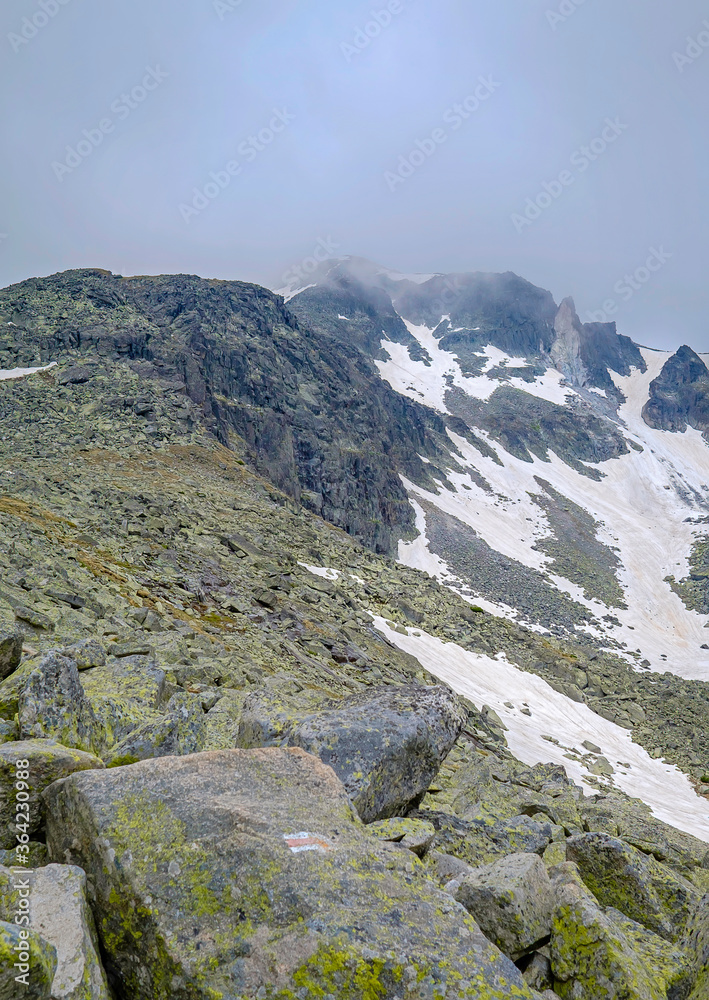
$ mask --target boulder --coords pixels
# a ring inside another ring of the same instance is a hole
[[[16,799],[17,761],[29,761],[28,799],[29,828],[26,832],[33,836],[44,824],[44,804],[40,794],[51,783],[77,771],[91,769],[103,769],[104,763],[92,754],[43,739],[33,739],[7,743],[0,745],[0,849],[13,849],[16,844],[15,818],[16,814]]]
[[[431,823],[417,819],[391,818],[386,820],[376,821],[368,826],[368,831],[381,841],[393,843],[397,843],[420,857],[424,856],[435,839],[436,831]]]
[[[336,706],[311,715],[289,728],[286,738],[288,744],[300,747],[318,756],[334,770],[345,786],[361,818],[367,822],[404,814],[422,798],[459,735],[467,715],[455,695],[446,687],[409,684],[401,687],[387,687],[365,692],[346,699]]]
[[[681,943],[688,957],[692,972],[693,984],[693,991],[690,996],[689,1000],[706,1000],[709,996],[709,893],[702,898],[694,909],[688,921],[684,937]]]
[[[207,723],[200,703],[184,695],[174,697],[170,702],[171,712],[156,720],[146,722],[113,747],[104,758],[108,767],[120,766],[134,763],[140,760],[159,757],[188,755],[199,751],[204,748],[207,734]]]
[[[447,995],[459,998],[532,998],[532,994],[513,964],[487,941],[465,910],[415,871],[418,863],[408,852],[374,841],[355,816],[346,790],[331,769],[299,748],[250,750],[231,750],[144,761],[127,767],[74,775],[44,791],[48,813],[47,836],[51,857],[81,866],[89,877],[106,968],[117,994],[139,1000],[211,1000],[215,997],[376,997],[385,1000],[401,997],[403,982],[411,999]]]
[[[14,923],[0,920],[0,1000],[50,1000],[50,991],[57,963],[55,949],[37,933]],[[27,962],[22,961],[27,953]]]
[[[11,919],[18,910],[16,886],[22,881],[27,886],[29,905],[28,914],[31,928],[55,951],[56,967],[51,985],[51,1000],[110,1000],[106,977],[99,958],[97,937],[94,922],[86,896],[86,875],[81,869],[71,866],[53,864],[46,867],[17,876],[7,869],[0,869],[0,909],[4,918]]]
[[[577,864],[582,880],[603,906],[611,906],[667,940],[676,940],[681,934],[691,909],[699,899],[699,894],[692,884],[668,867],[647,856],[619,839],[604,833],[587,833],[570,838],[566,843],[566,859]]]
[[[20,628],[15,624],[14,614],[5,616],[0,605],[0,682],[16,670],[21,661],[24,636]]]
[[[89,701],[84,693],[76,664],[73,660],[50,651],[39,663],[29,676],[19,695],[18,710],[21,739],[44,738],[53,738],[65,745],[90,752],[100,748],[102,743],[99,725]]]
[[[79,671],[104,666],[106,662],[106,652],[104,646],[97,640],[92,638],[83,640],[61,650],[62,655],[66,656],[75,662]]]
[[[537,854],[513,854],[492,864],[478,868],[463,878],[454,893],[454,898],[463,905],[474,918],[486,936],[513,960],[519,959],[549,937],[555,900],[550,879],[542,859]]]
[[[550,953],[556,993],[566,1000],[588,1000],[602,997],[606,1000],[666,1000],[672,988],[684,982],[685,960],[682,953],[635,921],[629,919],[613,908],[604,911],[581,880],[576,865],[567,862],[552,870],[552,882],[556,895],[556,906],[553,914]]]

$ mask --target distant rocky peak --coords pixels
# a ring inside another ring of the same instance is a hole
[[[709,431],[709,371],[701,358],[685,344],[664,364],[659,376],[650,384],[650,396],[643,410],[643,418],[650,427],[682,433],[690,426],[707,435]]]
[[[551,349],[551,358],[556,367],[572,385],[585,386],[588,382],[588,374],[581,359],[581,348],[584,335],[583,327],[576,311],[574,301],[570,296],[562,301],[554,321],[554,330],[556,338]]]

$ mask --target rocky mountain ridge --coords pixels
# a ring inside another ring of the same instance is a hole
[[[25,377],[0,380],[0,674],[0,865],[0,997],[16,988],[10,957],[17,941],[15,761],[28,760],[30,775],[31,979],[36,996],[258,1000],[565,996],[700,999],[706,995],[709,840],[709,687],[704,680],[639,669],[582,627],[585,605],[558,604],[544,629],[459,595],[457,581],[409,565],[422,550],[421,515],[410,499],[412,486],[435,499],[470,475],[469,454],[483,458],[479,480],[511,461],[486,430],[403,395],[382,379],[371,332],[383,305],[370,297],[369,332],[344,351],[337,333],[319,330],[262,289],[185,278],[121,279],[95,272],[76,272],[0,292],[2,368],[53,366]],[[619,616],[628,595],[594,517],[559,490],[555,462],[544,477],[535,460],[533,491],[555,531],[537,540],[542,556],[590,590],[598,586]],[[474,532],[464,548],[488,568],[489,588],[513,600],[523,563],[505,569],[499,548],[485,555]],[[436,368],[435,338],[417,338],[396,308],[389,341]],[[540,359],[518,368],[493,353],[501,380],[535,386]],[[348,448],[384,464],[391,478],[370,478],[367,462],[340,455],[335,446],[348,422]],[[374,402],[333,414],[331,407],[364,386]],[[441,519],[428,534],[442,545],[461,529]],[[295,465],[283,465],[284,427],[291,428]],[[367,427],[382,411],[390,425],[369,443]],[[317,475],[303,458],[306,437],[319,457]],[[307,415],[294,394],[307,370]],[[397,562],[383,552],[401,537]],[[470,371],[489,366],[471,351]],[[616,395],[599,404],[614,412]]]

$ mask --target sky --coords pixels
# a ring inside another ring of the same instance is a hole
[[[282,287],[285,276],[325,255],[358,255],[403,272],[513,271],[562,298],[572,295],[582,320],[617,321],[619,331],[644,345],[672,350],[683,343],[709,352],[709,210],[707,110],[709,93],[709,5],[701,0],[411,0],[194,0],[182,5],[170,0],[5,0],[0,11],[0,112],[6,152],[0,160],[0,285],[76,267],[102,267],[123,275],[183,272]]]

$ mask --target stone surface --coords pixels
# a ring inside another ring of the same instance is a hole
[[[604,912],[594,897],[583,884],[573,863],[565,863],[552,871],[557,904],[554,910],[550,951],[556,993],[566,1000],[587,1000],[598,997],[607,1000],[667,1000],[671,988],[684,982],[685,965],[684,956],[663,940],[612,908]]]
[[[320,712],[292,725],[286,741],[316,754],[335,771],[343,782],[362,819],[367,822],[403,814],[424,794],[463,726],[466,715],[454,694],[442,686],[430,687],[412,684],[406,686],[385,688],[349,698],[336,708]]]
[[[421,857],[425,855],[435,839],[436,832],[433,825],[422,820],[398,818],[392,818],[386,820],[376,821],[368,825],[368,831],[381,841],[397,843]]]
[[[84,867],[94,888],[98,929],[110,977],[131,1000],[196,1000],[224,996],[375,997],[387,1000],[401,995],[401,980],[412,984],[409,996],[424,999],[456,989],[458,998],[525,998],[532,996],[514,965],[487,941],[465,911],[415,871],[416,861],[406,852],[374,842],[354,816],[345,789],[330,768],[298,748],[216,752],[141,762],[130,767],[71,777],[47,789],[48,841],[52,856]]]
[[[0,921],[0,1000],[49,1000],[52,981],[57,964],[55,949],[31,929],[26,937],[22,936],[26,928],[18,926],[13,922]],[[29,961],[25,964],[29,967],[16,968],[18,949],[29,943]],[[16,981],[18,976],[23,977],[21,981]]]
[[[73,660],[55,653],[48,653],[28,677],[25,685],[19,696],[18,709],[20,729],[20,735],[23,740],[35,738],[53,738],[65,745],[90,752],[100,748],[103,741],[98,723],[90,703],[84,693],[76,664]]]
[[[676,940],[681,934],[690,911],[698,900],[699,894],[692,884],[670,869],[617,838],[604,833],[588,833],[570,838],[566,843],[567,860],[576,863],[583,881],[603,906],[611,906],[667,940]]]
[[[29,918],[31,929],[52,947],[56,955],[56,968],[51,987],[52,1000],[109,1000],[108,986],[98,953],[98,942],[93,918],[86,896],[86,875],[79,867],[51,864],[40,869],[17,876],[7,869],[0,869],[0,909],[4,918],[9,920],[17,908],[17,891],[13,889],[20,879],[29,882]]]
[[[105,762],[108,767],[120,766],[151,758],[191,754],[203,750],[207,735],[207,721],[198,700],[196,705],[180,704],[175,703],[171,711],[157,721],[148,721],[136,729],[112,748],[104,757]]]
[[[12,607],[4,601],[0,600],[0,681],[10,675],[19,665],[21,660],[24,637],[22,632],[15,622],[15,617]]]
[[[66,747],[51,740],[33,739],[0,744],[0,848],[13,849],[16,844],[16,831],[14,827],[16,810],[15,788],[17,771],[16,762],[25,760],[29,762],[28,794],[29,830],[30,838],[42,828],[44,820],[44,807],[41,793],[51,783],[77,771],[91,769],[101,769],[105,766],[100,759],[90,753]]]
[[[554,898],[550,880],[542,860],[536,854],[512,854],[490,865],[479,868],[462,879],[454,893],[454,898],[468,910],[486,935],[506,954],[516,960],[550,936]]]

